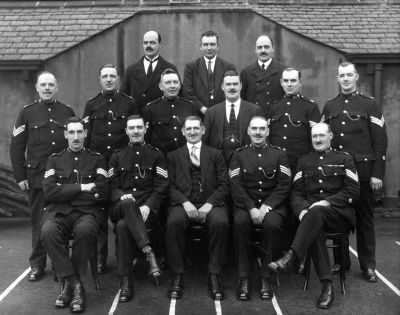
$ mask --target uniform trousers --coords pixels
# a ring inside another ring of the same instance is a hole
[[[99,228],[99,221],[94,214],[84,213],[78,210],[72,210],[69,214],[58,213],[53,217],[44,221],[41,230],[41,239],[53,264],[57,277],[65,277],[77,274],[85,274],[87,270],[87,266],[91,256]],[[66,249],[66,244],[67,236],[73,232],[74,236],[72,247],[72,254],[70,258],[68,247]]]
[[[31,267],[36,267],[45,268],[46,264],[46,252],[44,247],[40,239],[40,233],[42,221],[43,214],[43,210],[45,206],[45,201],[44,196],[43,189],[39,188],[30,188],[28,196],[28,200],[32,230],[32,251],[29,260]]]
[[[224,207],[213,207],[207,216],[204,224],[208,230],[208,250],[209,258],[208,271],[211,273],[219,274],[226,260],[226,254],[228,239],[229,227],[228,210]],[[175,273],[183,273],[184,269],[184,259],[186,251],[186,236],[187,230],[190,225],[190,220],[186,212],[182,206],[174,206],[169,209],[166,228],[166,246],[168,259],[171,270]]]
[[[249,277],[251,273],[251,267],[254,263],[254,258],[252,244],[252,238],[254,227],[255,226],[251,218],[249,211],[243,210],[236,210],[233,215],[234,219],[233,228],[233,236],[235,252],[235,257],[237,265],[238,275],[240,277]],[[271,272],[268,267],[268,264],[273,260],[278,259],[281,255],[281,237],[284,226],[285,219],[283,215],[277,212],[271,211],[265,215],[262,224],[261,241],[260,246],[262,250],[263,254],[261,269],[261,277],[269,278]]]
[[[354,206],[356,213],[356,225],[357,247],[359,263],[362,270],[369,268],[375,269],[376,265],[375,254],[375,239],[374,216],[373,212],[374,204],[373,193],[369,181],[360,181],[360,194],[358,202]]]
[[[139,250],[145,246],[150,244],[147,228],[153,228],[154,224],[155,215],[151,210],[145,223],[143,217],[137,204],[129,199],[127,200],[119,201],[110,212],[110,216],[113,222],[116,222],[116,230],[118,241],[118,274],[123,275],[129,275],[132,271],[132,261],[138,254]]]
[[[291,247],[294,251],[299,261],[303,260],[307,253],[309,251],[318,276],[320,281],[325,280],[331,280],[331,276],[328,250],[326,246],[326,238],[324,232],[337,233],[346,233],[350,231],[352,227],[343,216],[330,207],[316,206],[308,210],[308,214],[304,215],[299,225],[293,242]]]

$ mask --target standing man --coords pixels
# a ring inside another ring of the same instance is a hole
[[[181,131],[187,140],[187,144],[167,155],[168,172],[170,177],[169,207],[166,231],[166,239],[168,258],[173,275],[173,279],[169,291],[169,298],[181,298],[183,289],[183,277],[186,239],[186,232],[191,221],[203,222],[208,230],[209,273],[208,286],[212,300],[224,300],[224,292],[220,282],[220,273],[225,262],[229,228],[228,213],[226,206],[226,201],[229,191],[227,169],[224,159],[220,151],[203,144],[201,140],[205,130],[200,117],[196,116],[189,116],[185,120]]]
[[[144,56],[135,63],[127,68],[121,85],[121,90],[134,98],[140,110],[150,101],[151,101],[162,96],[162,93],[159,88],[160,76],[164,70],[169,69],[177,71],[177,67],[160,56],[160,51],[163,45],[160,34],[154,31],[147,31],[143,37],[143,42]]]
[[[266,114],[269,106],[274,102],[280,99],[285,95],[280,82],[282,71],[285,67],[273,58],[274,48],[275,48],[273,43],[269,36],[265,35],[261,35],[256,41],[255,52],[258,58],[256,62],[241,71],[241,79],[243,86],[241,94],[242,98],[245,100],[258,105],[263,109],[264,114]]]
[[[251,144],[237,150],[232,157],[229,170],[231,193],[234,207],[233,218],[234,216],[233,236],[239,281],[237,289],[237,300],[250,300],[250,278],[251,266],[254,260],[251,245],[253,229],[255,225],[262,226],[261,241],[260,246],[264,254],[262,258],[261,269],[260,289],[259,294],[261,299],[271,299],[273,295],[272,287],[270,281],[270,272],[268,265],[272,260],[278,258],[281,252],[281,237],[287,212],[284,201],[289,197],[292,177],[286,154],[283,150],[268,145],[266,141],[268,134],[268,122],[262,115],[251,118],[247,132],[251,139]]]
[[[329,256],[324,231],[334,233],[342,232],[347,233],[354,229],[355,219],[353,204],[359,197],[359,183],[356,168],[352,157],[345,152],[336,151],[331,149],[331,142],[333,135],[328,124],[319,123],[312,127],[312,142],[315,152],[310,153],[299,160],[297,172],[294,178],[291,199],[292,209],[300,221],[292,246],[282,258],[268,265],[274,271],[290,272],[295,260],[301,260],[305,258],[307,251],[309,251],[318,276],[323,288],[317,302],[317,308],[327,309],[331,307],[334,299],[334,294],[329,264]]]
[[[200,50],[204,56],[187,64],[184,71],[183,92],[184,97],[188,98],[198,105],[203,115],[207,109],[215,104],[222,102],[225,99],[224,94],[221,88],[224,73],[229,70],[235,70],[234,65],[218,57],[217,54],[219,49],[218,34],[212,31],[207,31],[201,35]]]
[[[47,164],[43,182],[43,187],[45,198],[50,203],[45,209],[44,220],[41,230],[41,239],[51,259],[57,276],[64,278],[64,283],[54,305],[59,308],[64,308],[69,306],[72,313],[85,311],[86,301],[85,289],[80,279],[80,275],[86,273],[89,260],[94,247],[99,227],[105,215],[102,203],[108,199],[107,167],[103,157],[98,153],[84,148],[84,142],[87,132],[84,128],[84,121],[77,117],[72,117],[67,120],[64,134],[68,142],[68,149],[50,156]],[[73,233],[72,257],[69,254],[69,249],[65,247],[65,236]]]
[[[112,155],[109,165],[109,175],[111,183],[111,200],[113,204],[110,216],[116,227],[118,239],[118,272],[121,277],[121,292],[119,302],[126,302],[133,298],[132,262],[139,249],[145,254],[149,265],[149,275],[157,280],[161,273],[151,246],[146,227],[154,229],[156,215],[168,189],[168,174],[165,164],[164,157],[161,151],[144,142],[146,130],[143,118],[137,115],[129,116],[126,125],[126,133],[129,138],[129,144]]]
[[[111,64],[105,64],[100,69],[99,80],[102,90],[99,94],[87,102],[83,114],[83,119],[86,125],[87,132],[87,136],[85,140],[85,147],[103,155],[107,164],[113,152],[127,144],[129,140],[125,132],[126,120],[130,115],[139,113],[139,109],[136,104],[133,98],[118,90],[119,82],[119,75],[117,67]],[[108,254],[108,222],[106,215],[101,227],[98,238],[99,253],[98,270],[99,274],[103,274],[106,269],[106,262]]]
[[[225,73],[223,78],[223,82],[221,87],[225,95],[226,100],[210,108],[206,113],[204,121],[206,130],[203,139],[204,143],[223,151],[225,159],[228,164],[235,149],[250,143],[250,139],[246,131],[251,118],[255,116],[262,115],[262,111],[260,107],[245,101],[240,98],[240,93],[242,86],[238,73],[230,70]]]
[[[159,86],[160,91],[162,91],[163,96],[150,102],[143,110],[143,115],[148,128],[146,135],[146,141],[160,150],[165,154],[182,146],[185,142],[185,138],[182,134],[181,130],[183,126],[183,122],[187,116],[198,115],[198,109],[193,102],[178,96],[181,86],[180,78],[178,72],[172,69],[166,69],[161,75]]]
[[[377,277],[375,271],[376,264],[375,255],[375,233],[373,217],[373,191],[382,189],[385,170],[385,157],[388,143],[385,124],[381,109],[373,98],[365,95],[357,91],[357,83],[359,76],[354,64],[345,62],[338,66],[337,78],[340,88],[340,95],[326,103],[322,112],[324,121],[330,124],[335,137],[332,144],[333,148],[348,152],[354,157],[360,180],[360,200],[354,205],[356,212],[356,228],[358,257],[363,275],[368,282],[377,282]]]
[[[20,112],[15,124],[11,141],[10,152],[11,162],[15,178],[20,188],[24,191],[28,191],[28,204],[32,227],[32,251],[29,259],[31,268],[28,278],[29,281],[35,281],[40,280],[43,276],[46,263],[46,253],[40,239],[40,229],[42,218],[42,212],[45,205],[42,184],[43,177],[45,170],[47,159],[51,154],[63,150],[66,146],[66,140],[64,137],[64,124],[68,117],[74,116],[74,111],[68,106],[56,100],[58,88],[57,80],[53,74],[49,72],[43,72],[38,75],[37,82],[35,87],[40,99],[31,104],[25,106]]]
[[[270,123],[269,143],[274,146],[278,146],[286,151],[292,173],[296,172],[297,162],[300,157],[312,151],[311,136],[311,127],[321,120],[321,114],[318,105],[312,100],[300,94],[301,82],[301,72],[293,68],[287,68],[282,71],[281,85],[285,92],[284,97],[278,101],[274,102],[269,108],[267,114],[267,118]]]

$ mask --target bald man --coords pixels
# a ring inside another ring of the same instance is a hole
[[[168,68],[177,71],[177,67],[160,56],[160,51],[163,45],[160,34],[155,31],[147,31],[143,37],[143,44],[144,56],[140,58],[137,62],[133,64],[126,69],[124,77],[121,84],[121,91],[133,97],[141,111],[148,102],[149,102],[162,96],[162,92],[159,88],[160,77],[162,72]]]

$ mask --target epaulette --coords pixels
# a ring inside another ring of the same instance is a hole
[[[306,97],[307,96],[300,95],[300,99],[301,98],[309,102],[314,103],[316,102],[310,98]]]
[[[51,156],[60,156],[65,153],[67,149],[66,149],[62,150],[62,151],[51,154]]]
[[[236,149],[237,153],[238,152],[245,149],[249,147],[249,145],[244,145],[246,146],[243,146],[239,148]]]
[[[180,98],[178,99],[186,102],[193,103],[193,101],[182,97],[178,97]]]
[[[328,100],[328,102],[333,100],[339,97],[341,94],[339,93],[338,95]]]
[[[99,152],[91,150],[92,149],[88,149],[86,148],[87,151],[91,154],[101,156],[101,154]]]
[[[158,98],[157,98],[147,103],[146,106],[148,106],[155,103],[159,102],[161,99],[161,97],[160,97]]]
[[[98,94],[88,100],[89,101],[93,100],[99,97],[102,93],[103,92],[99,92]]]
[[[344,154],[349,155],[351,154],[345,151],[339,151],[335,149],[333,149],[333,151],[340,154],[340,153]]]
[[[272,104],[275,104],[283,100],[285,98],[283,97],[279,99],[272,102]]]
[[[135,101],[135,99],[131,96],[121,91],[120,90],[120,94],[125,97],[127,98]]]
[[[281,147],[274,145],[269,144],[270,147],[275,149],[278,150],[284,151],[283,150]]]
[[[34,102],[30,104],[24,105],[24,108],[26,108],[30,106],[34,105],[38,103],[38,100],[35,100]]]
[[[57,101],[57,103],[64,106],[68,108],[71,108],[71,106],[67,104],[65,104],[61,102]]]
[[[162,151],[160,149],[150,144],[146,143],[146,145],[152,149],[158,151]]]
[[[365,98],[371,99],[374,100],[374,97],[367,95],[361,92],[358,93],[358,94]]]

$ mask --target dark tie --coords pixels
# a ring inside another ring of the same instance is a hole
[[[150,58],[145,57],[149,62],[150,63],[147,71],[147,78],[150,79],[152,75],[153,71],[153,63],[159,59],[157,58],[156,58],[152,60],[148,59]]]
[[[190,157],[192,164],[193,164],[198,167],[200,166],[200,161],[197,155],[196,156],[196,151],[197,147],[196,146],[192,146],[191,152],[190,153]]]
[[[231,108],[229,120],[229,124],[230,126],[234,126],[236,121],[236,119],[234,107],[236,105],[232,104],[231,103]]]
[[[263,63],[261,67],[262,70],[266,70],[265,64]]]
[[[213,73],[212,70],[212,64],[211,60],[208,61],[208,65],[207,72],[209,77],[211,77]]]

